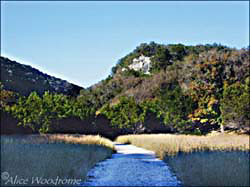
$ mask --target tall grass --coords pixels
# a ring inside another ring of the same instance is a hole
[[[190,186],[249,186],[249,153],[250,149],[249,144],[249,136],[246,135],[218,134],[211,136],[174,135],[166,134],[161,134],[159,135],[133,135],[121,136],[116,139],[117,142],[124,143],[130,143],[156,152],[159,157],[169,164],[170,167],[180,181],[182,181],[183,185]]]
[[[113,143],[107,139],[98,136],[66,135],[30,135],[26,136],[1,136],[1,172],[8,172],[10,176],[17,176],[20,178],[28,178],[29,182],[35,177],[40,177],[48,179],[55,179],[58,177],[61,179],[81,179],[82,181],[86,179],[87,172],[98,162],[111,156],[114,149]],[[1,179],[1,185],[4,185],[3,181]]]
[[[92,136],[94,135],[89,135],[69,134],[43,134],[39,135],[16,135],[12,136],[4,135],[1,136],[1,144],[13,144],[17,143],[26,144],[46,144],[57,143],[72,144],[93,145],[103,146],[107,148],[111,148],[114,152],[115,150],[113,143],[113,142],[108,139],[102,137],[98,135]]]
[[[165,157],[164,161],[168,163],[169,166],[176,175],[178,179],[180,179],[185,186],[250,186],[249,179],[249,153],[240,151],[225,152],[223,151],[214,151],[212,152],[197,152],[190,154],[180,154],[174,157]]]
[[[131,135],[119,136],[115,141],[122,143],[129,143],[154,151],[162,160],[166,156],[173,156],[179,153],[188,153],[200,151],[250,151],[249,142],[249,136],[245,135],[222,134],[218,134],[211,136],[205,136],[183,135],[159,134],[155,135],[151,135]]]

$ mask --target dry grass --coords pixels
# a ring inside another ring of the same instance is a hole
[[[129,143],[151,150],[153,150],[162,160],[166,155],[173,156],[179,153],[188,153],[202,151],[250,151],[249,144],[249,136],[245,135],[225,134],[218,134],[206,136],[182,135],[160,134],[155,135],[151,135],[133,135],[119,136],[115,141],[122,143]]]
[[[98,145],[106,147],[112,149],[114,152],[115,150],[113,143],[108,139],[102,137],[98,135],[92,136],[94,135],[88,135],[68,134],[44,134],[40,135],[20,135],[10,136],[2,135],[1,138],[1,143],[8,144],[18,143],[27,144],[46,144],[55,143],[74,144],[93,145]]]
[[[7,171],[12,176],[17,176],[20,178],[28,178],[30,183],[33,177],[40,177],[50,179],[56,179],[57,175],[61,179],[67,178],[68,179],[80,179],[83,181],[86,177],[88,171],[98,162],[110,157],[114,151],[114,147],[111,141],[108,140],[99,136],[66,135],[29,135],[27,136],[1,136],[1,172]],[[1,181],[1,185],[3,185],[3,181]]]
[[[236,151],[230,152],[214,151],[216,152],[197,152],[190,154],[181,154],[177,156],[173,157],[165,157],[164,161],[167,162],[172,171],[176,174],[177,178],[182,182],[184,186],[249,186],[249,154],[246,152],[240,152]]]
[[[154,151],[162,159],[167,162],[171,169],[176,175],[178,179],[182,182],[184,186],[249,186],[249,150],[250,152],[249,143],[249,136],[245,135],[227,134],[214,134],[205,136],[179,135],[162,134],[158,135],[130,135],[118,137],[116,141],[122,143],[128,143]]]

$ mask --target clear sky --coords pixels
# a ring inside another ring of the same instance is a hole
[[[140,43],[153,41],[166,44],[175,43],[181,43],[191,45],[211,43],[219,43],[233,47],[240,48],[249,46],[249,2],[214,2],[166,2],[126,2],[122,1],[118,2],[103,2],[99,1],[93,2],[20,2],[1,2],[1,55],[25,64],[28,64],[50,74],[77,84],[82,86],[87,87],[103,79],[109,75],[112,68],[120,58],[132,51]]]

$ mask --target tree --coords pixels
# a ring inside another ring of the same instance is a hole
[[[32,131],[38,131],[41,133],[45,133],[50,131],[50,127],[52,119],[60,119],[68,117],[73,115],[73,100],[69,99],[69,97],[61,94],[52,94],[46,91],[41,98],[36,92],[32,92],[28,97],[20,97],[17,103],[13,106],[9,106],[7,110],[13,114],[19,121],[19,125],[28,126],[34,130]]]
[[[112,106],[108,104],[103,107],[100,112],[106,116],[107,118],[111,120],[112,125],[117,127],[119,128],[132,129],[133,132],[136,133],[141,130],[143,121],[144,121],[144,114],[141,108],[136,103],[134,98],[132,97],[127,97],[123,96],[119,98],[119,103]]]
[[[178,44],[176,45],[168,45],[169,50],[171,55],[172,55],[174,60],[182,60],[185,55],[187,55],[187,53],[185,49],[185,46],[182,44]]]
[[[167,85],[166,86],[166,87],[161,90],[160,93],[160,98],[158,102],[159,108],[157,111],[158,115],[159,116],[163,117],[164,123],[164,124],[172,129],[172,130],[177,131],[181,131],[185,130],[186,126],[185,126],[188,122],[188,115],[193,112],[193,110],[195,107],[195,102],[189,96],[185,95],[184,94],[178,83],[172,83]]]
[[[151,44],[144,43],[140,44],[136,49],[134,52],[140,54],[144,54],[142,55],[150,57],[155,54],[155,49],[156,51],[157,44],[153,42],[149,43]]]
[[[19,125],[28,126],[35,130],[37,129],[37,124],[41,125],[41,132],[44,131],[46,131],[48,123],[47,121],[41,119],[42,117],[42,100],[38,95],[36,92],[32,92],[27,98],[23,97],[20,97],[17,103],[9,108],[9,110],[15,117],[19,119]],[[45,125],[44,123],[45,121]]]
[[[15,103],[18,97],[18,94],[14,92],[6,90],[3,87],[3,85],[0,81],[0,108],[1,110],[5,110],[7,106],[12,104]]]
[[[239,129],[245,129],[250,130],[250,112],[249,114],[250,108],[250,92],[249,81],[249,77],[248,77],[245,82],[247,83],[243,84],[239,82],[237,82],[229,86],[225,85],[225,87],[223,93],[223,98],[221,101],[221,107],[220,107],[222,115],[222,123],[223,127],[231,127]]]
[[[152,62],[152,66],[151,71],[160,71],[162,69],[166,69],[168,65],[170,65],[173,63],[171,62],[172,56],[170,54],[169,50],[164,46],[157,46],[155,55],[151,58]]]

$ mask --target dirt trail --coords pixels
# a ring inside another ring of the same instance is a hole
[[[131,145],[120,144],[116,143],[115,145],[117,152],[111,158],[97,164],[93,169],[89,171],[87,181],[81,185],[84,186],[180,186],[180,182],[176,178],[170,171],[166,163],[156,158],[154,152],[150,151]]]

